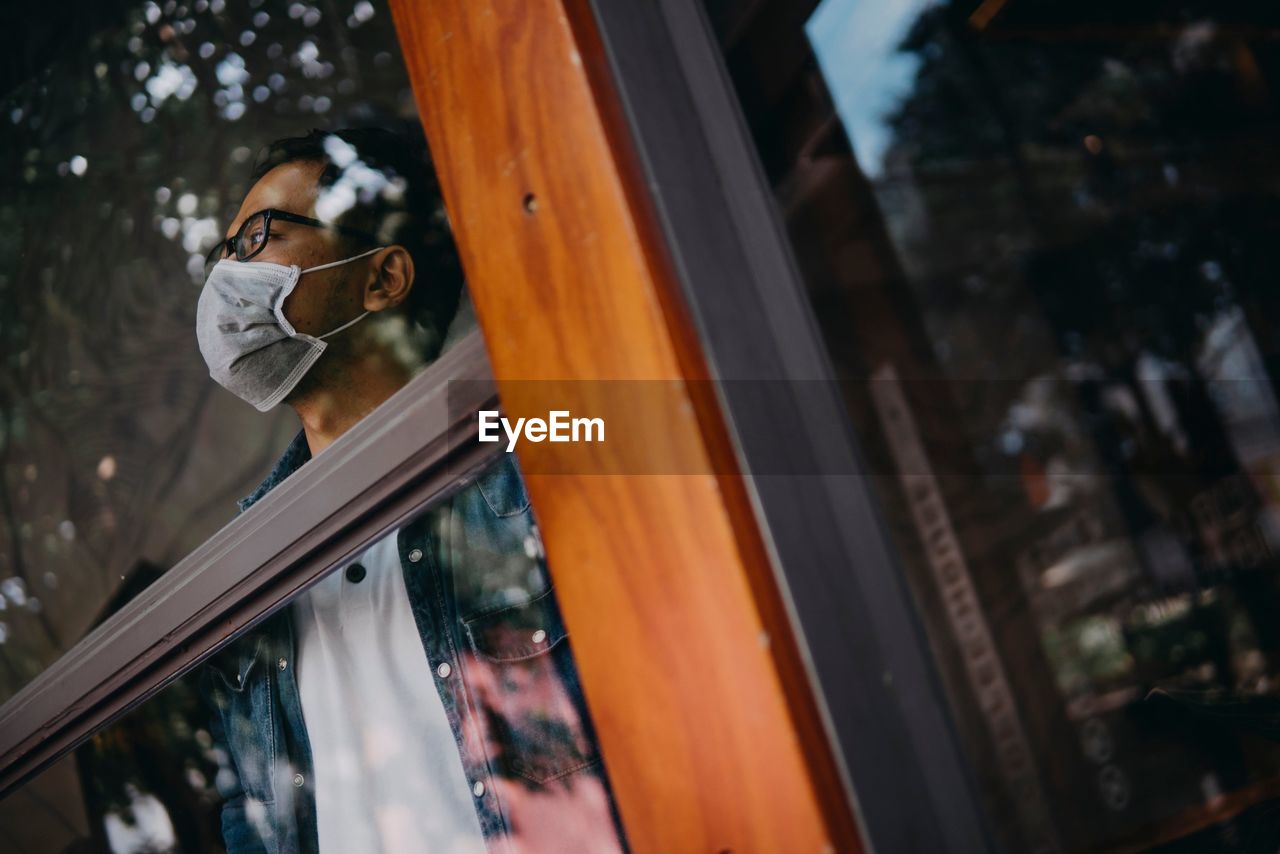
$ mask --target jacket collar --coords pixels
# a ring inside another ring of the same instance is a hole
[[[311,459],[311,454],[304,430],[300,429],[268,475],[251,494],[238,500],[239,511],[244,512],[282,481]]]

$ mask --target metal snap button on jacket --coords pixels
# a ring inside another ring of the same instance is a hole
[[[419,549],[415,548],[409,552],[408,557],[411,562],[416,562],[420,561],[423,556],[423,552]]]

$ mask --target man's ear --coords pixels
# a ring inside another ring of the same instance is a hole
[[[372,255],[374,274],[366,286],[364,297],[364,308],[371,311],[377,311],[398,306],[408,297],[415,279],[415,271],[412,256],[402,245],[392,245]]]

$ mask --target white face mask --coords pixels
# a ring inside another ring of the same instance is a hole
[[[240,261],[228,257],[218,262],[209,274],[198,302],[196,325],[198,343],[213,380],[265,413],[287,396],[328,346],[324,340],[356,323],[371,312],[366,311],[346,323],[317,337],[297,332],[283,314],[284,301],[295,288],[302,274],[339,266],[375,253],[385,247],[378,247],[352,257],[306,269],[266,262]]]

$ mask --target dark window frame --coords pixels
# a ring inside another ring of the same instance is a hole
[[[475,442],[478,409],[498,409],[496,389],[480,332],[473,331],[327,448],[217,533],[53,663],[0,708],[0,798],[8,794],[92,734],[151,697],[231,640],[236,633],[260,621],[331,569],[460,484],[502,452],[498,445]]]
[[[786,448],[787,471],[844,473],[747,475],[761,530],[775,558],[775,570],[809,667],[807,671],[868,850],[991,851],[992,841],[925,637],[870,483],[850,472],[865,471],[798,268],[706,12],[699,0],[589,0],[654,209],[714,379],[753,381],[719,383],[721,408],[733,434],[742,472],[778,470],[779,448]]]

